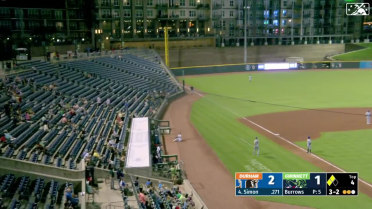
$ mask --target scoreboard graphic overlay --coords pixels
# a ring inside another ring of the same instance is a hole
[[[330,195],[335,196],[358,196],[358,173],[328,173],[294,172],[272,173],[263,173],[237,172],[235,175],[235,195],[238,196],[313,196],[326,196]]]

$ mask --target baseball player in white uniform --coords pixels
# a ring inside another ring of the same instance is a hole
[[[173,142],[181,142],[182,140],[182,136],[180,132],[175,139],[174,138]]]
[[[365,114],[366,118],[366,121],[367,125],[371,124],[371,113],[369,109]]]
[[[307,153],[310,153],[311,155],[311,141],[312,143],[310,136],[308,136],[307,141]]]
[[[258,157],[259,153],[259,141],[257,136],[254,141],[254,153],[258,154],[257,155]]]

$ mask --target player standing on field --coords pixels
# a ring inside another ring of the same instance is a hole
[[[371,124],[371,113],[369,109],[365,114],[366,118],[366,121],[367,125]]]
[[[253,81],[252,80],[252,76],[250,74],[249,76],[249,82]]]
[[[311,155],[311,140],[310,136],[308,136],[307,141],[307,153],[310,153]]]
[[[258,157],[259,153],[259,141],[257,136],[254,141],[254,153],[258,154],[257,155]]]

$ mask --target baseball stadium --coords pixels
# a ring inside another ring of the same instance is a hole
[[[48,1],[2,0],[0,7],[0,209],[119,209],[207,209],[250,208],[254,209],[299,208],[372,208],[372,140],[371,112],[372,108],[372,28],[371,9],[368,1],[352,0],[170,0],[57,0],[53,3]]]

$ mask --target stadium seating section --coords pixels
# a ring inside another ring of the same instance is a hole
[[[151,117],[156,114],[165,97],[181,91],[179,87],[169,74],[161,65],[155,56],[149,55],[143,57],[130,54],[122,54],[90,59],[73,61],[54,64],[38,61],[28,63],[23,66],[29,69],[16,75],[9,76],[7,85],[19,90],[22,95],[22,101],[18,103],[21,115],[24,116],[26,112],[31,113],[31,119],[27,121],[19,121],[15,122],[1,113],[0,126],[0,134],[7,130],[16,139],[11,143],[2,143],[0,156],[71,169],[76,169],[82,158],[82,154],[86,151],[90,152],[97,151],[101,156],[95,163],[97,167],[106,168],[111,162],[118,168],[120,161],[115,153],[125,151],[128,126],[132,117]],[[0,100],[0,106],[3,107],[12,97],[5,91],[1,91]],[[77,105],[83,111],[77,110],[74,115],[67,111]],[[14,195],[10,198],[13,206],[19,204],[19,198],[12,199]],[[111,149],[109,145],[110,139],[115,139],[115,149]],[[57,191],[61,186],[49,182],[48,187],[55,187]],[[117,119],[119,112],[124,117],[121,123]],[[8,182],[20,184],[21,180],[15,179]],[[48,131],[42,128],[44,123],[48,123]],[[40,189],[41,199],[46,198]],[[116,138],[111,136],[114,132],[118,134]],[[63,122],[62,117],[68,119],[67,123]],[[97,97],[101,98],[101,103],[97,102]],[[7,180],[3,176],[2,181]],[[109,105],[105,104],[109,100]],[[31,192],[33,196],[36,192]]]
[[[78,191],[74,191],[74,189],[80,190],[78,185],[75,189],[73,183],[65,182],[62,183],[57,181],[51,180],[46,180],[42,178],[31,179],[31,177],[27,176],[23,176],[17,177],[13,174],[0,175],[0,208],[18,209],[19,208],[31,209],[46,208],[51,209],[58,208],[71,204],[67,200],[65,195],[65,190],[68,188],[72,189],[72,193],[78,194]]]

